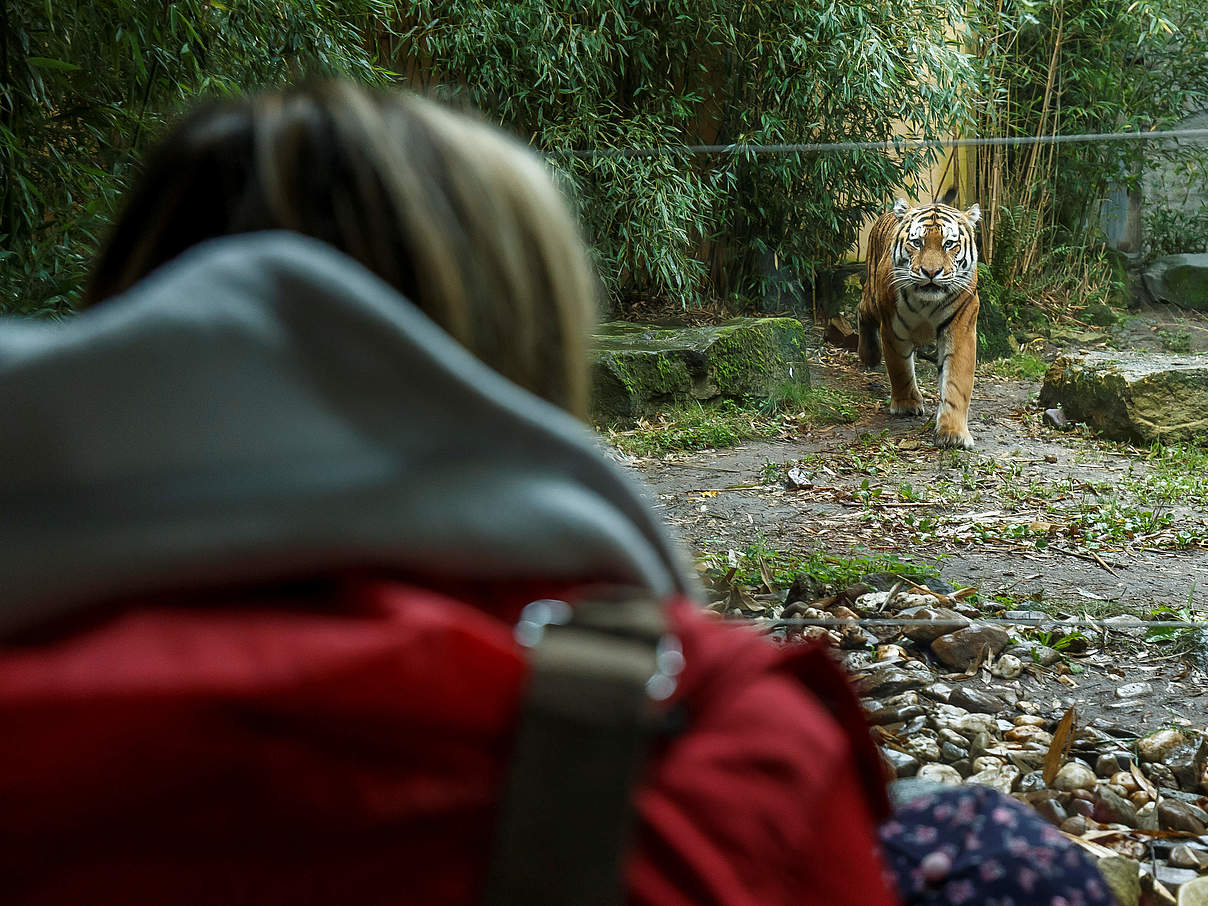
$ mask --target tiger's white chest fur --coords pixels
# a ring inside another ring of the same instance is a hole
[[[937,291],[931,287],[923,288],[908,287],[899,289],[895,317],[895,335],[907,340],[914,346],[924,346],[936,341],[938,330],[950,319],[955,310],[960,294]]]

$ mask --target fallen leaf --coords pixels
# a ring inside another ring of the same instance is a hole
[[[1043,765],[1042,774],[1046,786],[1050,786],[1064,762],[1072,741],[1077,718],[1075,708],[1068,708],[1054,732],[1052,741],[1046,754]]]

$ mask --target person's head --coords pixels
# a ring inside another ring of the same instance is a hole
[[[588,388],[585,337],[596,315],[596,284],[578,230],[548,171],[536,156],[498,130],[414,96],[373,92],[346,82],[330,82],[205,107],[187,118],[154,149],[95,267],[84,301],[90,306],[123,291],[189,247],[212,237],[270,229],[292,230],[323,240],[355,259],[392,285],[484,362],[514,382],[582,417]]]

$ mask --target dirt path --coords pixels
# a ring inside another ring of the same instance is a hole
[[[811,367],[814,382],[848,391],[860,412],[855,422],[727,449],[628,462],[646,479],[651,501],[697,556],[712,556],[715,563],[756,549],[773,555],[821,552],[838,558],[886,554],[932,566],[954,587],[975,586],[985,615],[1035,607],[1054,615],[1102,617],[1127,613],[1148,616],[1164,609],[1198,615],[1208,608],[1208,453],[1183,450],[1158,454],[1100,442],[1081,431],[1060,431],[1047,425],[1035,401],[1040,382],[979,374],[969,424],[978,446],[971,452],[936,449],[929,418],[890,418],[883,403],[888,391],[884,372],[864,372],[850,353],[819,349]],[[1073,671],[1034,672],[1020,681],[1015,693],[1055,713],[1071,705],[1101,724],[1154,730],[1173,721],[1208,724],[1208,689],[1204,653],[1151,646],[1136,632],[1093,640]],[[1190,336],[1192,352],[1208,348],[1206,322],[1150,309],[1128,321],[1103,342],[1157,350],[1172,337]],[[1153,694],[1130,700],[1114,699],[1113,691],[1124,682],[1151,681]],[[935,368],[922,363],[918,374],[929,408],[934,411]],[[1073,341],[1093,345],[1101,341],[1088,332]]]

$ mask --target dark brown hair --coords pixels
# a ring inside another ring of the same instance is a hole
[[[579,232],[546,167],[531,151],[493,128],[412,95],[378,93],[339,80],[205,107],[183,120],[152,152],[96,265],[84,302],[91,306],[124,291],[154,269],[206,238],[269,229],[293,230],[323,240],[362,263],[401,292],[479,358],[511,380],[582,417],[586,409],[587,381],[585,339],[596,313],[596,285]]]

